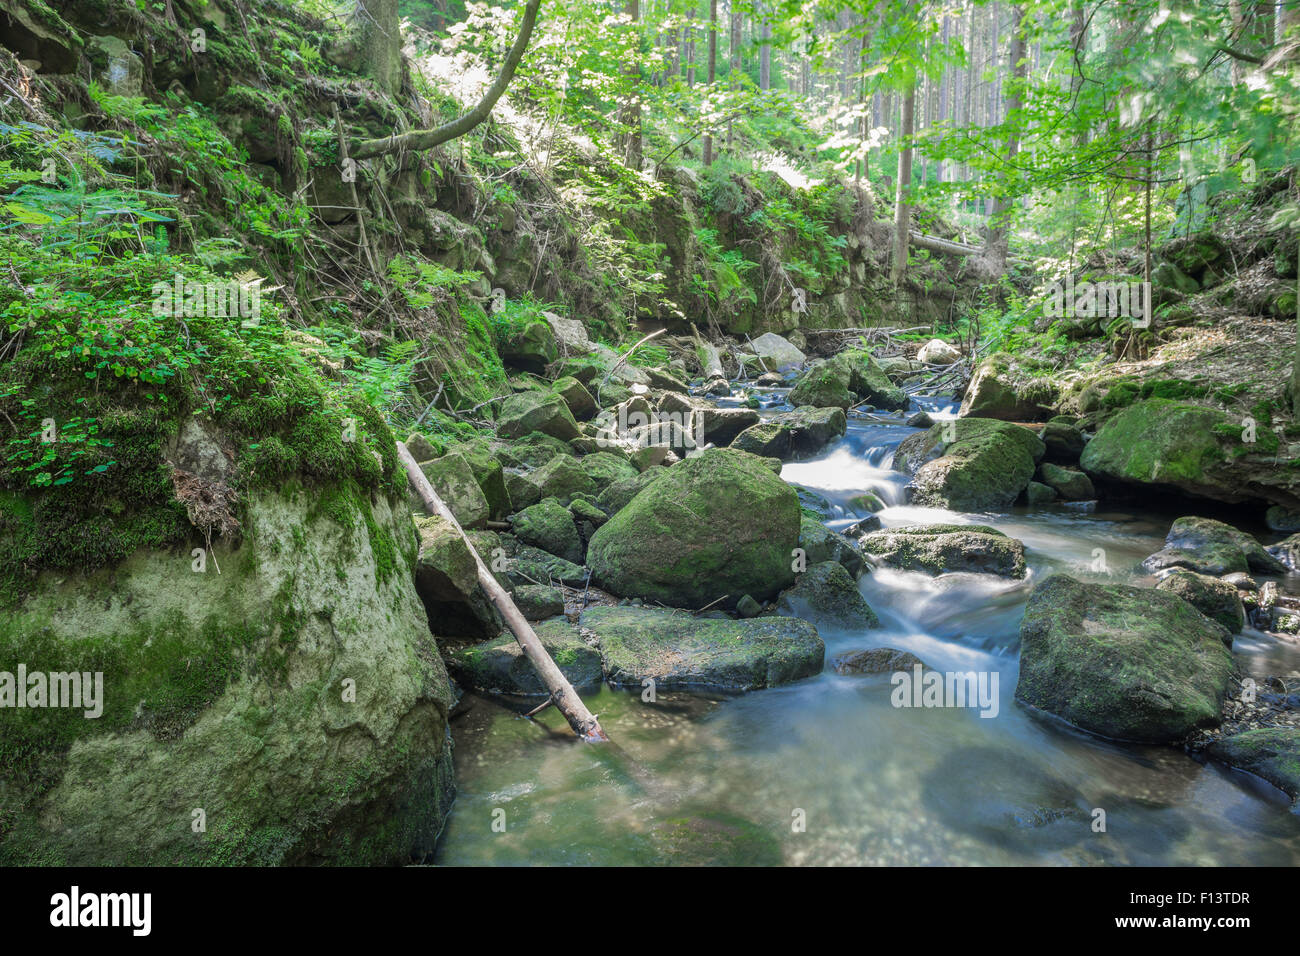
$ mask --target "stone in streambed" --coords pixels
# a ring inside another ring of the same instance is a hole
[[[1049,486],[1062,498],[1069,501],[1085,501],[1095,499],[1096,494],[1091,481],[1086,474],[1081,471],[1065,468],[1045,461],[1039,467],[1039,474],[1043,483]]]
[[[861,538],[858,544],[863,553],[889,567],[935,575],[955,572],[986,573],[1018,578],[1024,578],[1026,571],[1025,551],[1022,543],[988,525],[941,525],[909,526],[874,532]]]
[[[569,407],[561,396],[552,392],[527,391],[512,396],[503,402],[496,423],[496,431],[504,438],[519,438],[537,430],[565,442],[579,436],[580,432]]]
[[[1224,627],[1208,619],[1181,598],[1167,592],[1119,585],[1085,584],[1064,575],[1053,575],[1034,589],[1021,624],[1021,661],[1016,700],[1056,715],[1079,728],[1107,738],[1137,742],[1162,743],[1179,741],[1196,729],[1220,723],[1234,663],[1224,640]]]
[[[846,536],[828,528],[821,522],[807,515],[802,515],[801,520],[798,546],[804,550],[806,563],[810,565],[830,561],[835,561],[841,564],[855,579],[861,577],[867,570],[866,565],[853,540]]]
[[[724,598],[718,606],[731,607],[746,593],[764,601],[793,582],[792,556],[800,531],[799,496],[758,458],[731,449],[708,449],[664,470],[593,535],[587,556],[596,583],[619,596],[641,598],[679,607],[703,607]]]
[[[609,683],[640,688],[644,679],[653,678],[658,688],[746,690],[775,686],[815,675],[823,669],[824,645],[813,624],[791,617],[766,617],[742,620],[697,617],[683,611],[634,607],[594,607],[584,612],[579,624],[598,638]]]
[[[527,697],[542,697],[549,693],[512,633],[504,633],[488,641],[469,647],[453,650],[445,655],[449,668],[460,683],[482,692]],[[534,628],[544,648],[579,694],[590,693],[600,688],[603,673],[600,653],[592,647],[563,619],[555,618],[537,623]]]
[[[937,424],[925,432],[914,433],[902,441],[895,452],[893,468],[911,476],[909,486],[914,504],[966,511],[996,510],[1010,506],[1033,478],[1036,464],[1044,452],[1044,445],[1029,429],[993,419],[964,418]]]
[[[513,532],[519,540],[576,564],[582,564],[584,556],[583,542],[570,512],[555,497],[549,497],[513,515],[510,520]]]
[[[525,618],[531,622],[542,621],[564,613],[564,595],[561,589],[551,586],[530,584],[515,587],[511,593],[512,599]]]
[[[780,613],[812,620],[832,627],[848,629],[863,629],[881,626],[879,620],[858,589],[854,579],[842,565],[832,560],[811,565],[796,579],[796,584],[780,594],[777,606]]]
[[[1240,632],[1245,624],[1245,614],[1240,591],[1233,583],[1190,571],[1180,569],[1162,579],[1157,585],[1157,589],[1178,595],[1207,617],[1224,626],[1229,631],[1225,641],[1231,645],[1231,635]]]
[[[1217,577],[1232,573],[1253,570],[1265,573],[1280,574],[1286,571],[1284,564],[1249,535],[1219,521],[1189,515],[1174,521],[1167,535],[1164,548],[1143,561],[1141,566],[1152,573],[1174,567],[1182,567],[1204,574]]]
[[[805,406],[785,415],[753,425],[736,436],[730,447],[757,455],[789,460],[813,455],[845,434],[847,419],[843,408],[814,408]]]
[[[1278,788],[1292,798],[1293,808],[1300,809],[1300,729],[1276,727],[1253,729],[1214,741],[1207,749],[1208,755],[1234,768],[1251,773]]]
[[[831,660],[831,665],[837,674],[844,675],[891,673],[898,672],[912,673],[915,666],[925,667],[924,662],[911,653],[888,647],[881,647],[841,654]]]

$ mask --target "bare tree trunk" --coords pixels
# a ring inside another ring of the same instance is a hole
[[[1012,7],[1012,32],[1008,64],[1009,76],[1005,115],[1009,118],[1016,117],[1022,105],[1022,90],[1027,68],[1025,39],[1023,28],[1023,10],[1018,7]],[[1014,202],[1006,196],[1007,188],[1004,183],[1002,194],[996,198],[985,235],[991,261],[999,268],[1005,265],[1009,244],[1009,228],[1008,217]],[[1013,166],[1019,150],[1019,137],[1013,129],[1008,135],[1004,156],[1008,166]],[[1005,178],[1009,180],[1015,174],[1010,168]]]
[[[387,93],[395,93],[400,89],[402,58],[398,0],[357,0],[352,15],[359,42],[364,71]]]
[[[636,48],[631,55],[627,66],[628,84],[627,100],[624,106],[622,121],[625,128],[625,164],[633,170],[640,170],[642,163],[642,129],[640,99],[641,93],[641,75],[639,21],[640,23],[640,0],[627,0],[625,10],[630,20],[630,26]]]
[[[717,49],[717,12],[718,0],[710,0],[710,10],[707,81],[710,89],[715,81],[716,75]],[[711,166],[713,159],[713,138],[711,133],[705,133],[703,162],[706,167]]]
[[[743,27],[742,16],[735,1],[732,0],[729,27],[729,54],[728,58],[729,70],[728,79],[730,88],[734,90],[738,88],[741,65],[741,50]],[[733,147],[734,139],[734,124],[730,119],[727,124],[726,141],[729,154]]]
[[[685,28],[686,32],[686,50],[685,54],[686,70],[686,82],[688,87],[693,87],[695,83],[696,41],[694,20],[696,15],[696,11],[693,5],[688,11],[688,22]]]
[[[548,654],[534,630],[507,593],[496,580],[464,533],[456,518],[439,497],[404,443],[397,442],[397,451],[407,473],[409,482],[431,512],[450,522],[459,534],[475,561],[479,583],[498,610],[550,694],[551,699],[577,735],[586,742],[608,741],[597,719],[587,708],[568,680]]]
[[[771,80],[772,26],[769,14],[765,9],[762,14],[761,39],[759,66],[759,84],[760,90],[766,91],[771,89]]]
[[[895,205],[894,238],[891,272],[891,280],[896,287],[901,281],[906,269],[908,250],[910,211],[907,201],[907,195],[911,180],[912,150],[910,140],[914,131],[915,86],[913,81],[902,101],[902,111]]]

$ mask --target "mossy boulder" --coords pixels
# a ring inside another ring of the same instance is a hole
[[[494,453],[505,467],[518,468],[538,468],[560,455],[575,457],[575,451],[570,443],[540,432],[531,432],[521,438],[500,447]]]
[[[730,447],[764,457],[775,457],[784,461],[812,456],[846,433],[847,419],[843,408],[835,407],[819,408],[807,406],[798,408],[793,412],[750,426],[736,436]]]
[[[1044,453],[1044,445],[1030,429],[996,420],[983,418],[963,418],[953,421],[937,423],[926,431],[912,434],[900,444],[895,454],[893,467],[910,475],[911,500],[917,504],[967,511],[997,510],[1011,505],[1034,477],[1036,463]]]
[[[975,371],[964,395],[959,414],[963,417],[986,418],[1017,422],[1043,421],[1052,414],[1051,407],[1055,399],[1054,391],[1046,382],[1030,380],[1017,381],[1013,359],[1005,354],[996,354],[984,360]]]
[[[1175,519],[1166,537],[1165,547],[1143,561],[1142,566],[1153,573],[1172,568],[1181,568],[1216,577],[1249,570],[1274,574],[1285,574],[1286,567],[1252,536],[1220,521],[1194,516]]]
[[[1022,543],[989,526],[940,524],[924,526],[908,526],[873,532],[861,538],[858,543],[859,549],[877,562],[901,570],[917,571],[930,575],[958,572],[986,573],[1023,579],[1026,572],[1025,550]]]
[[[825,647],[813,624],[795,618],[772,617],[743,620],[698,617],[681,611],[631,607],[594,607],[584,612],[579,624],[598,638],[609,684],[640,688],[647,678],[655,680],[656,689],[707,689],[739,691],[775,686],[818,674],[823,666]]]
[[[420,467],[439,496],[464,529],[482,527],[489,519],[491,508],[470,465],[462,455],[449,454],[437,459],[423,463]]]
[[[874,674],[904,672],[911,674],[916,666],[925,667],[924,662],[911,653],[888,647],[881,647],[843,653],[832,659],[830,663],[837,674],[844,675]]]
[[[507,486],[512,504],[517,508],[525,508],[547,497],[555,497],[565,506],[578,494],[593,496],[598,492],[597,485],[583,469],[578,459],[570,456],[556,456],[544,465],[528,473],[507,477]]]
[[[505,633],[481,644],[454,650],[447,654],[448,667],[459,682],[480,692],[525,697],[544,697],[549,693],[512,633]],[[554,618],[537,623],[534,628],[544,648],[579,694],[589,693],[598,689],[602,681],[602,665],[600,653],[585,642],[575,629],[562,619]]]
[[[416,566],[416,587],[423,600],[468,600],[478,586],[477,566],[465,540],[450,521],[435,515],[415,517],[415,523],[419,542]]]
[[[1086,443],[1082,432],[1073,425],[1058,421],[1050,421],[1039,431],[1039,437],[1045,447],[1044,461],[1060,465],[1074,465],[1078,463]]]
[[[792,551],[796,546],[801,526],[797,493],[753,456],[727,449],[709,449],[664,471],[593,535],[587,556],[596,582],[617,595],[655,600],[676,607],[698,607],[715,602],[731,608],[746,593],[763,601],[793,582]]]
[[[103,672],[103,715],[90,721],[78,710],[48,708],[7,712],[0,744],[0,817],[8,821],[0,838],[0,859],[9,864],[122,866],[161,865],[400,864],[431,851],[454,792],[447,731],[451,689],[414,586],[417,539],[399,494],[372,496],[349,482],[309,489],[288,481],[278,490],[250,494],[241,508],[242,543],[237,550],[218,540],[199,573],[189,552],[141,549],[114,567],[89,575],[41,576],[21,603],[0,617],[0,655],[34,670]],[[204,811],[206,832],[191,829],[196,807]]]
[[[637,469],[624,458],[609,452],[602,451],[585,456],[579,460],[580,468],[594,483],[598,491],[619,480],[636,478],[639,473]]]
[[[868,352],[858,349],[848,349],[830,359],[813,365],[800,376],[789,395],[789,401],[796,406],[835,407],[846,409],[857,402],[867,402],[878,408],[891,409],[906,408],[908,399],[902,389],[893,383],[886,373]]]
[[[511,589],[532,584],[542,584],[553,586],[561,584],[580,588],[587,581],[587,572],[582,566],[536,547],[516,541],[508,550],[508,554],[500,563],[500,574]]]
[[[880,626],[880,622],[859,590],[853,576],[837,561],[825,561],[808,566],[806,571],[798,575],[794,586],[781,593],[777,606],[780,612],[837,628],[858,630]]]
[[[1080,466],[1095,479],[1129,485],[1169,486],[1191,494],[1202,494],[1224,500],[1243,500],[1239,489],[1227,489],[1218,473],[1227,459],[1231,446],[1242,447],[1239,437],[1242,429],[1219,410],[1160,398],[1150,398],[1125,407],[1106,422],[1084,449],[1080,457]]]
[[[1039,473],[1042,483],[1050,487],[1063,499],[1073,501],[1086,501],[1095,499],[1096,493],[1091,481],[1084,472],[1067,468],[1044,461],[1039,467]]]
[[[484,442],[472,442],[457,446],[447,454],[461,457],[469,467],[488,505],[489,519],[498,520],[505,517],[512,509],[506,486],[503,465]]]
[[[830,561],[837,561],[856,579],[866,572],[866,565],[853,540],[827,527],[820,521],[801,513],[798,547],[803,548],[807,565]]]
[[[599,410],[595,400],[585,386],[575,378],[571,376],[566,376],[559,379],[553,384],[552,388],[564,401],[574,418],[579,421],[589,419]]]
[[[1021,628],[1021,664],[1016,699],[1057,716],[1078,728],[1112,739],[1152,743],[1178,742],[1195,730],[1219,723],[1234,664],[1224,640],[1224,629],[1175,594],[1123,585],[1085,584],[1064,575],[1052,575],[1036,588],[1027,605]]]
[[[582,564],[584,556],[583,543],[570,511],[554,497],[549,497],[513,515],[510,520],[513,532],[519,540],[576,564]]]
[[[652,467],[632,477],[617,479],[599,491],[596,504],[609,515],[614,515],[627,506],[642,490],[667,473],[667,468]]]
[[[515,587],[511,592],[512,600],[528,621],[541,621],[564,613],[564,593],[559,587],[528,584]]]
[[[548,322],[537,320],[528,323],[522,328],[506,336],[497,351],[506,367],[516,368],[537,374],[544,372],[546,367],[559,358],[559,347],[554,332]]]
[[[1206,749],[1209,755],[1233,768],[1253,774],[1283,791],[1292,799],[1293,808],[1300,808],[1300,729],[1292,727],[1254,728],[1215,741]]]
[[[580,432],[569,407],[561,396],[552,392],[534,391],[524,391],[511,396],[502,403],[496,422],[497,433],[506,439],[519,438],[537,430],[565,442],[580,436]]]
[[[1157,584],[1157,589],[1178,595],[1207,617],[1224,626],[1228,633],[1227,641],[1231,644],[1231,635],[1241,632],[1246,620],[1241,593],[1235,585],[1217,578],[1185,570],[1178,570],[1160,580]]]

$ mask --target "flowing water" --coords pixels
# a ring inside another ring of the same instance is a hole
[[[577,744],[553,708],[540,721],[526,721],[498,703],[477,697],[453,726],[459,796],[436,854],[439,864],[983,864],[1294,865],[1300,862],[1300,820],[1280,793],[1176,749],[1109,744],[1026,712],[1013,701],[1018,666],[1018,628],[1030,585],[1061,570],[1086,579],[1130,580],[1139,561],[1160,547],[1171,517],[1053,507],[1000,514],[965,514],[905,505],[902,476],[889,468],[894,448],[913,428],[851,418],[848,433],[815,460],[786,464],[782,477],[826,498],[835,528],[859,519],[849,501],[869,490],[884,500],[883,526],[937,522],[990,524],[1026,543],[1030,572],[1027,584],[981,575],[927,576],[879,569],[859,583],[884,627],[861,633],[820,627],[829,659],[844,651],[883,646],[908,650],[939,671],[986,671],[998,677],[996,716],[965,708],[896,708],[889,675],[838,676],[831,669],[800,683],[730,698],[660,692],[652,704],[637,692],[604,690],[587,700],[618,748]],[[1244,671],[1259,676],[1300,670],[1300,651],[1260,633],[1246,633],[1234,645]],[[930,403],[933,418],[950,416],[952,407]]]

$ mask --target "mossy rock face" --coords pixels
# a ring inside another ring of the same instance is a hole
[[[798,408],[793,412],[749,427],[736,436],[729,447],[761,456],[778,458],[784,461],[812,456],[845,434],[848,419],[842,407],[817,408],[805,406]]]
[[[797,579],[795,586],[781,593],[777,608],[782,612],[835,628],[858,630],[881,626],[879,620],[860,592],[853,576],[838,562],[828,561],[810,565]]]
[[[1241,501],[1248,497],[1237,483],[1248,480],[1246,466],[1228,467],[1232,451],[1247,448],[1240,440],[1242,427],[1217,409],[1152,397],[1127,406],[1107,421],[1085,448],[1080,458],[1080,466],[1096,479],[1134,486],[1157,485],[1227,501]]]
[[[1085,446],[1085,440],[1081,431],[1069,423],[1053,420],[1044,425],[1038,436],[1045,446],[1044,461],[1060,465],[1076,465]]]
[[[1091,481],[1084,472],[1066,468],[1047,462],[1040,464],[1039,474],[1043,483],[1052,489],[1063,499],[1073,501],[1086,501],[1095,499],[1096,493]]]
[[[609,515],[614,515],[627,506],[642,490],[667,473],[667,469],[655,466],[649,468],[633,477],[619,478],[600,490],[597,499],[597,505]]]
[[[464,457],[454,454],[449,454],[437,459],[423,463],[420,467],[443,502],[465,529],[481,527],[488,521],[491,509],[471,467]]]
[[[1057,501],[1057,492],[1048,485],[1035,481],[1030,481],[1025,490],[1026,503],[1030,506],[1038,506]]]
[[[419,547],[416,569],[416,589],[424,600],[466,600],[478,586],[477,566],[464,539],[449,520],[437,516],[421,516],[415,518]]]
[[[796,492],[755,457],[728,449],[709,449],[664,471],[593,535],[587,555],[594,579],[616,595],[656,600],[675,607],[699,607],[722,598],[721,605],[731,607],[746,593],[762,601],[793,582],[792,554],[799,537],[800,513]]]
[[[515,468],[538,468],[560,455],[574,457],[574,450],[569,443],[540,432],[532,432],[510,444],[498,448],[495,454],[505,466]]]
[[[1253,537],[1217,520],[1187,515],[1174,521],[1166,538],[1165,547],[1142,562],[1142,567],[1153,573],[1172,568],[1181,568],[1216,577],[1249,570],[1274,574],[1284,574],[1287,568]]]
[[[1016,699],[1060,717],[1081,729],[1112,739],[1154,743],[1178,742],[1193,731],[1222,721],[1222,706],[1234,668],[1222,626],[1208,619],[1180,597],[1163,591],[1118,585],[1085,584],[1063,575],[1053,575],[1037,587],[1029,600],[1021,628],[1021,663]]]
[[[1209,755],[1231,767],[1251,773],[1278,788],[1292,798],[1293,808],[1300,805],[1300,731],[1295,728],[1257,728],[1214,741],[1207,749]]]
[[[345,484],[334,488],[251,494],[240,514],[245,531],[238,551],[218,542],[203,573],[194,572],[189,552],[140,551],[115,567],[89,576],[44,576],[18,608],[0,618],[0,656],[34,670],[103,672],[104,712],[97,720],[63,708],[8,712],[0,736],[0,815],[11,823],[0,837],[0,858],[7,862],[106,866],[321,863],[394,864],[431,851],[452,797],[447,726],[451,690],[412,582],[416,540],[408,517],[394,513],[391,502]],[[195,808],[204,810],[206,832],[191,830]]]
[[[462,458],[469,467],[488,505],[490,519],[500,520],[510,513],[511,505],[507,490],[502,464],[493,454],[486,444],[481,442],[471,442],[456,447],[449,454]]]
[[[976,370],[965,393],[959,414],[963,417],[986,418],[1018,422],[1045,420],[1052,413],[1050,406],[1053,396],[1048,388],[1013,383],[1011,375],[1011,360],[1009,356],[998,354],[985,359]]]
[[[900,444],[895,454],[893,467],[913,476],[909,485],[913,503],[966,511],[996,510],[1010,506],[1034,477],[1036,463],[1045,452],[1043,444],[1029,429],[993,419],[961,418],[954,421],[937,423],[928,430],[911,435]]]
[[[681,611],[628,607],[594,607],[584,612],[579,624],[598,638],[610,684],[640,688],[644,679],[654,679],[657,688],[747,690],[775,686],[818,674],[823,667],[824,645],[813,624],[795,618],[772,617],[743,620],[697,617]]]
[[[582,564],[584,556],[583,543],[571,514],[555,497],[549,497],[513,515],[511,519],[512,530],[519,540],[576,564]]]
[[[474,646],[455,650],[447,655],[448,666],[459,682],[481,692],[527,697],[547,696],[548,691],[513,635],[505,633],[493,639]],[[554,618],[537,623],[534,628],[547,652],[579,694],[589,693],[599,689],[603,676],[600,652],[584,642],[581,636],[564,619]]]
[[[569,456],[556,456],[544,465],[516,479],[508,479],[507,485],[513,505],[517,508],[526,507],[548,497],[555,497],[565,506],[577,495],[595,496],[598,491],[597,485],[582,467],[579,459]]]
[[[934,575],[956,572],[987,573],[1023,579],[1027,570],[1023,543],[991,527],[976,525],[931,525],[902,527],[874,532],[863,537],[858,543],[862,551],[887,566]]]
[[[515,587],[511,594],[512,600],[528,621],[541,621],[564,613],[564,594],[560,588],[544,585],[535,585],[529,584]]]
[[[554,332],[548,322],[537,320],[529,323],[522,329],[507,337],[498,350],[502,360],[507,366],[538,374],[544,372],[546,366],[556,361],[559,356],[559,349]]]
[[[1236,586],[1218,578],[1180,569],[1162,579],[1157,585],[1157,589],[1178,595],[1207,617],[1225,627],[1228,633],[1227,642],[1231,644],[1231,635],[1240,632],[1245,624],[1245,614],[1240,592]]]
[[[503,402],[496,423],[497,433],[508,439],[522,437],[537,430],[565,442],[579,436],[579,429],[564,399],[558,394],[539,391],[525,391],[511,396]]]

